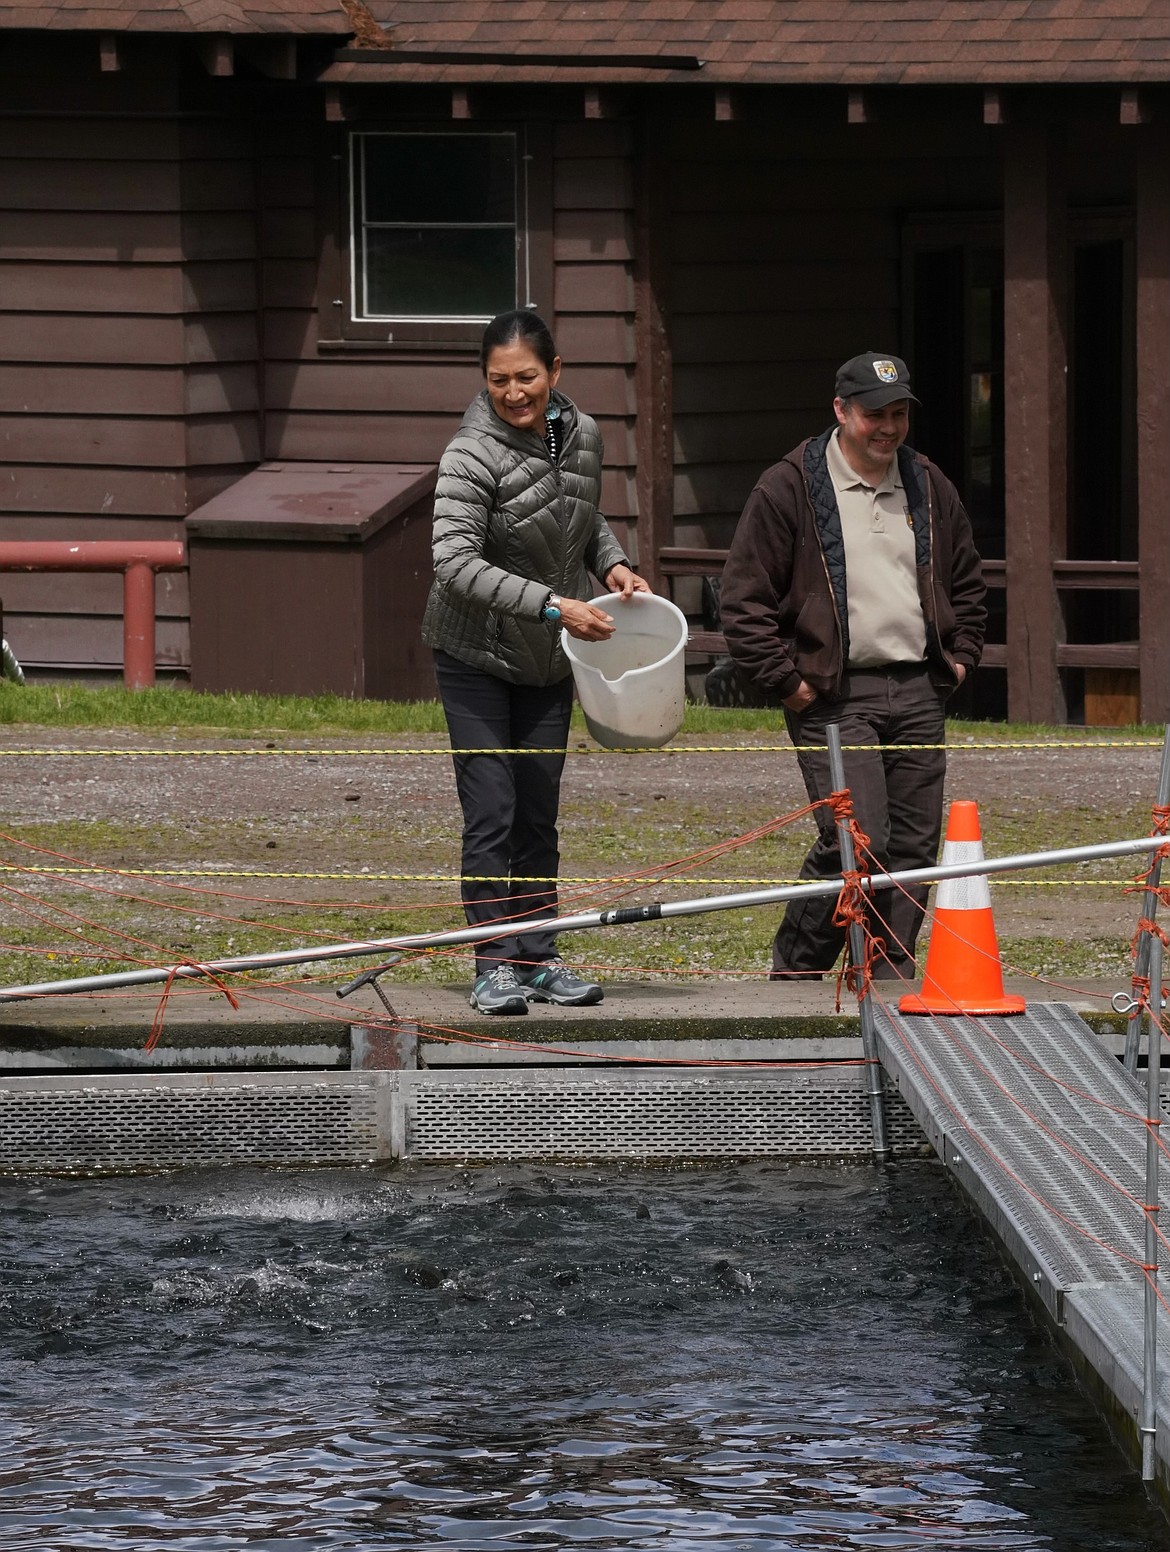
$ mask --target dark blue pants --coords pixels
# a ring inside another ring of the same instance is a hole
[[[550,932],[524,933],[516,923],[556,915],[559,860],[558,814],[560,785],[574,692],[571,676],[549,687],[516,685],[436,650],[435,670],[452,746],[457,789],[463,815],[461,894],[469,926],[488,925],[497,930],[476,945],[476,975],[490,971],[500,960],[531,964],[556,954],[556,936]],[[549,755],[459,752],[546,748],[557,752]]]
[[[845,675],[841,700],[817,700],[802,713],[785,712],[789,733],[796,745],[826,745],[828,724],[838,723],[842,745],[865,745],[873,748],[843,754],[846,784],[850,788],[857,822],[871,842],[870,872],[929,867],[937,861],[942,816],[945,751],[940,748],[900,750],[884,747],[897,744],[943,744],[945,695],[933,685],[925,666],[903,665],[886,669],[852,670]],[[832,924],[836,896],[789,903],[773,945],[773,971],[825,972],[833,966],[845,942],[846,929]],[[884,957],[874,963],[875,977],[913,976],[915,944],[924,916],[928,887],[893,888],[874,895],[869,929],[884,942]],[[832,812],[825,807],[817,812],[818,836],[799,873],[802,879],[828,879],[841,874],[841,859]],[[833,790],[827,753],[819,750],[797,756],[810,800],[824,799]]]

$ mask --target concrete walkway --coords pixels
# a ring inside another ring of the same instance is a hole
[[[564,1064],[598,1053],[609,1057],[638,1056],[674,1061],[717,1056],[725,1060],[854,1060],[860,1052],[857,1002],[844,991],[838,1013],[836,981],[772,984],[765,981],[609,982],[603,1004],[582,1010],[533,1005],[527,1017],[485,1017],[468,1007],[468,983],[395,983],[391,971],[382,985],[403,1026],[418,1037],[420,1058],[427,1066]],[[0,1071],[23,1072],[207,1069],[308,1069],[386,1064],[351,1032],[365,1023],[385,1021],[384,1011],[369,986],[342,1002],[335,994],[341,979],[323,985],[235,986],[241,1005],[234,1010],[222,994],[192,982],[177,983],[165,1007],[162,1034],[153,1053],[145,1050],[162,991],[50,997],[0,1005]],[[1123,986],[1115,982],[1090,982],[1073,991],[1019,979],[1006,985],[1035,1003],[1057,1001],[1082,1013],[1119,1050],[1125,1021],[1109,1009],[1109,997]],[[894,1004],[902,988],[879,982],[878,994]]]

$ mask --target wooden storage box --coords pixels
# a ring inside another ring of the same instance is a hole
[[[325,694],[398,700],[431,699],[437,694],[429,652],[420,641],[420,625],[432,578],[431,529],[436,467],[413,464],[307,463],[282,461],[262,464],[187,518],[191,605],[191,677],[194,690],[307,695]]]

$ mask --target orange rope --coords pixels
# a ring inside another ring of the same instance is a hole
[[[993,1023],[980,1021],[979,1026],[982,1034],[1019,1066],[1043,1078],[1070,1095],[1130,1121],[1145,1121],[1144,1113],[1119,1106],[1063,1080],[1009,1045],[996,1034]],[[1041,985],[1083,996],[1088,995],[1079,987],[1070,987],[1009,965],[1008,969]],[[888,926],[874,907],[873,912],[883,929]],[[907,987],[911,984],[908,978],[899,977]],[[977,945],[967,944],[973,951]],[[962,1012],[956,1003],[955,1012]],[[894,887],[904,888],[899,884]]]
[[[206,967],[192,960],[184,960],[178,965],[172,966],[169,973],[159,1000],[144,1049],[148,1054],[154,1051],[162,1034],[166,1007],[170,997],[173,984],[182,967],[198,969],[204,979],[209,980],[226,998],[233,1010],[238,1011],[240,1005],[238,999],[224,980]]]
[[[1142,935],[1156,937],[1165,946],[1170,947],[1170,939],[1165,931],[1155,919],[1143,916],[1139,918],[1135,931],[1131,938],[1130,945],[1130,954],[1136,957]],[[1160,902],[1170,907],[1170,886],[1160,886],[1154,891],[1160,898],[1164,894],[1168,897]]]
[[[595,893],[594,887],[560,893],[565,904],[595,898],[601,907],[621,900],[645,885],[667,880],[749,845],[813,812],[818,805],[808,804],[747,831],[654,867],[613,878],[610,888]],[[78,886],[97,894],[191,916],[201,916],[219,923],[272,932],[277,935],[318,937],[329,942],[333,936],[327,929],[296,929],[275,922],[243,918],[178,904],[154,895],[123,891],[85,879],[75,881]],[[521,895],[500,896],[497,903],[513,905],[515,909],[497,918],[499,936],[505,934],[518,922],[522,922],[531,907],[524,903],[540,891],[533,890]],[[20,849],[82,866],[84,858],[27,842],[0,830],[0,839]],[[363,905],[364,910],[409,910],[456,909],[456,902],[445,901],[397,907]],[[204,890],[173,883],[165,887],[193,894],[245,899],[225,891]],[[100,923],[57,907],[50,907],[98,932],[109,932]],[[161,958],[168,955],[167,947],[119,934],[127,940],[152,948]],[[108,869],[113,876],[124,876],[121,870]],[[290,902],[312,906],[314,902]],[[331,908],[318,904],[315,909]]]
[[[1170,908],[1170,886],[1151,883],[1160,863],[1170,857],[1170,841],[1154,850],[1150,855],[1146,870],[1136,876],[1126,892],[1130,893],[1150,889],[1164,908]],[[1154,805],[1152,811],[1151,836],[1165,836],[1170,834],[1170,805]]]
[[[843,886],[837,898],[832,917],[833,924],[847,930],[854,925],[861,927],[863,934],[863,956],[860,964],[851,963],[847,956],[837,977],[836,1011],[841,1012],[841,994],[843,985],[861,1001],[869,992],[875,948],[873,935],[869,928],[869,900],[862,882],[869,878],[869,869],[863,865],[869,854],[870,840],[861,829],[856,819],[851,793],[848,789],[831,792],[826,801],[838,825],[846,828],[852,837],[855,854],[855,867],[851,869],[842,868]]]
[[[107,945],[85,936],[80,930],[54,918],[64,917],[82,924],[86,928],[153,950],[157,954],[165,953],[163,946],[111,927],[105,927],[63,907],[40,901],[36,902],[43,911],[53,912],[52,916],[45,915],[31,906],[20,903],[33,897],[9,885],[0,884],[0,893],[11,897],[15,909],[25,916],[71,934],[88,947],[109,956],[112,951]],[[120,957],[141,967],[149,962],[123,952]]]

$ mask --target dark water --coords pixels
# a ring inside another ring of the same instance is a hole
[[[959,1548],[982,1551],[1170,1548],[1168,1529],[1025,1307],[987,1240],[940,1175],[924,1163],[890,1171],[753,1167],[686,1172],[527,1170],[191,1174],[126,1182],[8,1182],[0,1238],[0,1548],[226,1549],[667,1549],[678,1552]]]

